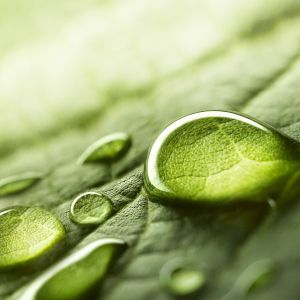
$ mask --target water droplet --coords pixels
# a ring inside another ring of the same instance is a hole
[[[221,300],[228,300],[243,299],[249,294],[269,284],[274,278],[277,273],[277,266],[272,260],[268,259],[264,259],[254,263],[247,268],[240,276],[230,292]]]
[[[127,133],[120,132],[105,136],[87,148],[78,160],[78,163],[81,164],[96,162],[112,162],[119,159],[129,150],[131,143],[131,139]]]
[[[71,220],[78,224],[85,224],[89,225],[94,224],[100,224],[104,222],[111,215],[113,208],[111,200],[107,197],[105,195],[94,192],[88,192],[78,196],[71,204],[70,215]]]
[[[36,183],[45,176],[41,173],[35,172],[27,172],[29,173],[25,173],[5,178],[1,180],[0,181],[0,196],[6,196],[8,195],[17,193],[27,189],[34,185]]]
[[[269,205],[272,209],[276,209],[277,205],[277,204],[274,199],[270,198],[269,197],[267,201]]]
[[[189,295],[195,292],[204,287],[206,280],[205,276],[202,272],[197,270],[189,265],[186,265],[183,261],[179,259],[179,260],[175,259],[168,262],[162,267],[160,274],[160,281],[163,287],[169,290],[172,294],[184,296],[185,295]]]
[[[98,240],[70,255],[61,261],[52,266],[31,283],[22,294],[19,300],[47,300],[88,299],[87,295],[104,277],[113,261],[124,247],[125,243],[118,239],[109,238]]]
[[[145,167],[145,186],[150,195],[172,201],[181,200],[196,202],[202,201],[211,202],[227,202],[240,200],[255,201],[266,201],[270,194],[277,193],[288,179],[300,167],[300,157],[299,144],[267,125],[245,116],[229,112],[215,111],[208,111],[189,115],[178,120],[166,128],[157,138],[150,151]]]
[[[248,277],[248,286],[244,285],[247,294],[251,293],[256,290],[266,286],[273,280],[277,272],[277,269],[275,263],[268,259],[254,263],[252,266],[250,266],[245,277]]]
[[[52,247],[65,236],[65,231],[63,226],[59,220],[54,217],[51,213],[41,208],[33,207],[16,206],[0,212],[0,269],[5,269],[17,266],[25,263],[43,254]]]

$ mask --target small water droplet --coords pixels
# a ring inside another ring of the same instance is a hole
[[[39,180],[43,178],[45,176],[41,173],[35,172],[28,172],[21,174],[17,175],[8,177],[0,180],[0,196],[5,196],[18,193],[25,190],[29,188],[39,181]]]
[[[78,163],[81,164],[97,162],[112,162],[119,159],[129,150],[131,143],[130,136],[126,133],[120,132],[105,136],[97,141],[89,147],[83,153],[78,160]]]
[[[6,269],[20,265],[40,256],[55,245],[64,238],[65,234],[64,228],[60,221],[49,212],[41,208],[33,207],[16,206],[9,208],[0,212],[0,269]]]
[[[21,300],[40,300],[93,299],[87,296],[95,286],[99,284],[107,272],[113,260],[117,258],[121,250],[124,249],[125,243],[121,240],[112,238],[109,238],[96,241],[81,249],[62,260],[51,267],[43,273],[35,280],[30,284],[18,299]]]
[[[249,294],[259,289],[268,285],[275,278],[278,269],[276,265],[272,260],[268,259],[264,259],[254,263],[247,268],[240,276],[230,292],[221,300],[228,300],[243,299]]]
[[[113,210],[113,206],[111,200],[107,197],[105,195],[94,192],[87,192],[80,195],[72,202],[70,210],[70,216],[71,220],[78,224],[86,225],[90,225],[94,224],[95,225],[100,224],[107,220],[110,215],[111,215]]]
[[[268,259],[261,261],[257,262],[250,267],[247,272],[249,277],[247,278],[249,279],[248,283],[249,283],[247,288],[246,291],[247,294],[251,293],[256,290],[266,286],[273,280],[277,272],[277,269],[275,263]]]
[[[272,209],[276,209],[277,205],[277,203],[273,200],[275,199],[270,198],[267,200],[269,205]]]
[[[284,184],[300,166],[300,157],[299,144],[279,132],[270,126],[246,116],[228,112],[216,111],[208,111],[194,114],[181,118],[166,128],[158,137],[150,150],[145,167],[145,187],[151,196],[172,201],[181,200],[195,202],[230,202],[239,200],[246,201],[266,201],[270,194],[278,193]]]
[[[180,296],[189,295],[203,288],[206,282],[206,278],[204,273],[192,267],[188,264],[186,264],[181,260],[176,259],[168,262],[162,267],[160,274],[160,281],[163,287],[169,290],[172,294]]]

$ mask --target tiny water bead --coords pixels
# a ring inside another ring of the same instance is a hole
[[[151,196],[175,201],[182,200],[196,202],[228,202],[240,200],[253,201],[266,201],[270,195],[277,194],[287,181],[300,168],[300,157],[299,144],[276,130],[270,126],[246,116],[230,112],[216,111],[207,111],[189,115],[178,120],[169,126],[158,136],[149,153],[145,167],[145,187]]]
[[[172,293],[172,294],[180,296],[189,295],[203,288],[206,282],[206,278],[203,272],[197,270],[189,265],[185,265],[184,263],[179,260],[171,260],[164,265],[161,270],[160,275],[160,279],[161,285]]]
[[[87,225],[95,225],[103,223],[112,214],[113,208],[112,202],[109,198],[102,194],[94,192],[87,192],[80,195],[72,202],[70,210],[70,217],[72,221],[78,224]]]
[[[131,144],[131,138],[127,133],[121,132],[116,133],[105,136],[97,141],[85,150],[78,160],[78,163],[81,164],[97,162],[112,162],[117,160],[121,158],[129,149]]]
[[[0,212],[0,269],[6,269],[20,265],[38,257],[57,244],[57,243],[65,237],[65,231],[61,222],[49,212],[41,208],[34,207],[16,206],[17,207],[12,207]]]
[[[51,267],[30,284],[18,299],[21,300],[65,300],[94,299],[88,297],[90,291],[104,279],[105,275],[113,262],[117,259],[121,252],[125,247],[124,241],[112,238],[108,238],[95,241],[67,257]]]
[[[44,174],[37,172],[29,172],[17,175],[8,177],[0,180],[0,196],[5,196],[21,192],[31,187],[32,186],[44,177]]]

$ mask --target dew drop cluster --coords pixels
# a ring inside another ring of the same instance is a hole
[[[196,203],[218,203],[223,204],[242,201],[255,202],[269,202],[272,207],[276,207],[276,196],[300,167],[300,153],[298,143],[270,126],[247,116],[229,112],[215,111],[208,111],[194,114],[179,119],[166,128],[156,139],[149,152],[144,171],[144,185],[151,199],[157,199],[162,202],[187,204]],[[18,298],[20,300],[49,300],[82,299],[91,295],[93,288],[103,280],[112,263],[120,254],[125,245],[124,241],[108,237],[80,246],[77,250],[67,254],[55,264],[47,269],[36,280],[25,286]],[[0,211],[0,270],[5,271],[14,268],[21,268],[51,250],[65,239],[66,232],[63,223],[53,214],[43,208],[23,206],[12,206]],[[205,288],[209,279],[209,274],[195,266],[176,260],[170,260],[163,265],[158,276],[161,287],[176,296],[185,296],[197,293]],[[78,226],[94,225],[100,226],[114,214],[114,206],[112,200],[106,195],[97,191],[89,191],[79,195],[72,201],[69,212],[69,219]],[[82,153],[77,162],[82,165],[90,163],[104,163],[110,166],[124,156],[130,150],[131,138],[127,133],[120,132],[103,137],[91,145]],[[224,299],[243,297],[271,281],[275,270],[273,262],[263,260],[252,265],[244,272]],[[45,175],[38,172],[27,172],[0,180],[0,197],[10,197],[34,187]]]

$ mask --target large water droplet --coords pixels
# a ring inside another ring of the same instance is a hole
[[[169,290],[172,294],[184,296],[185,295],[189,295],[197,291],[203,287],[206,282],[206,278],[204,274],[200,271],[190,266],[185,264],[180,260],[175,259],[168,262],[162,267],[160,274],[160,281],[163,287]]]
[[[42,208],[17,206],[5,210],[0,213],[0,269],[4,269],[14,267],[25,263],[40,256],[52,247],[65,236],[65,231],[63,226],[59,220],[50,213]]]
[[[86,151],[82,154],[78,160],[79,165],[80,164],[98,162],[112,162],[120,158],[129,150],[131,143],[131,139],[127,133],[120,132],[105,136],[96,142],[86,149]]]
[[[25,173],[13,176],[8,177],[0,180],[0,196],[4,196],[17,193],[27,189],[32,186],[44,176],[42,173],[34,172],[27,172],[29,173]]]
[[[171,199],[171,201],[182,200],[197,202],[201,201],[214,202],[227,202],[239,200],[258,201],[266,201],[270,195],[279,191],[288,179],[300,166],[300,153],[298,144],[269,126],[245,116],[234,113],[218,111],[208,111],[190,115],[178,120],[166,128],[158,137],[152,147],[145,166],[145,183],[147,191],[154,197]]]
[[[88,192],[78,196],[72,203],[70,211],[70,216],[71,220],[78,224],[87,224],[85,225],[92,224],[100,224],[104,222],[111,215],[113,208],[112,203],[109,198],[102,194],[94,192]]]
[[[20,300],[65,300],[94,299],[87,296],[95,286],[97,284],[103,279],[113,260],[125,245],[123,241],[117,239],[109,238],[96,241],[83,248],[54,265],[47,270],[28,286],[28,287],[19,299]]]

